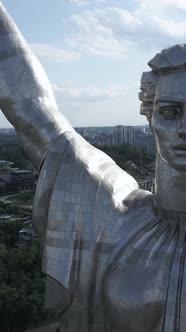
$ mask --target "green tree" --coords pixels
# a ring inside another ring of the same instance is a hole
[[[0,224],[0,237],[1,241],[0,246],[0,323],[0,332],[11,332],[16,328],[20,330],[24,329],[29,325],[33,325],[46,318],[46,313],[44,309],[45,283],[45,277],[41,270],[41,253],[39,241],[34,241],[29,245],[20,244],[17,238],[13,243],[7,240],[8,232],[18,234],[19,230],[24,225],[20,223],[9,223]],[[1,236],[3,232],[3,237]]]

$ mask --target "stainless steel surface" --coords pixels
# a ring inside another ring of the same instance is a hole
[[[157,143],[156,192],[155,196],[145,191],[139,190],[136,182],[132,177],[122,170],[106,155],[93,147],[77,134],[57,110],[53,95],[46,76],[4,8],[0,4],[0,85],[0,105],[4,113],[20,134],[28,153],[38,168],[42,164],[34,203],[33,218],[34,227],[43,244],[43,271],[48,275],[47,298],[47,306],[55,307],[61,314],[61,332],[186,332],[186,266],[185,262],[186,250],[186,206],[185,202],[186,190],[186,45],[170,48],[155,56],[149,63],[153,71],[142,74],[140,98],[142,102],[141,113],[146,115],[150,122]]]
[[[24,146],[35,166],[39,168],[49,146],[60,134],[67,130],[72,129],[68,122],[57,109],[57,107],[51,86],[42,67],[34,55],[14,23],[0,2],[0,101],[1,109],[7,118],[14,126],[20,136]]]

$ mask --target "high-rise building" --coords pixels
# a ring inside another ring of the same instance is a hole
[[[28,170],[12,170],[11,173],[11,184],[20,191],[31,191],[35,189],[35,178],[34,174],[30,171]]]
[[[136,131],[135,127],[131,126],[125,126],[124,129],[124,143],[130,144],[131,145],[135,145],[135,131]]]
[[[117,145],[124,144],[124,127],[123,125],[119,125],[115,127],[114,132],[114,144]]]

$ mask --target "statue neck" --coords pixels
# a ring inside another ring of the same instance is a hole
[[[182,171],[178,171],[172,168],[165,162],[161,158],[157,152],[156,167],[156,201],[158,205],[158,208],[160,212],[161,218],[166,219],[172,219],[177,220],[181,218],[182,219],[186,220],[186,172]]]

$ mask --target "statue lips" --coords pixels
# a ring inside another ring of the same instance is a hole
[[[173,146],[173,150],[174,150],[176,155],[180,157],[182,157],[186,156],[186,144],[179,144],[175,146]]]

